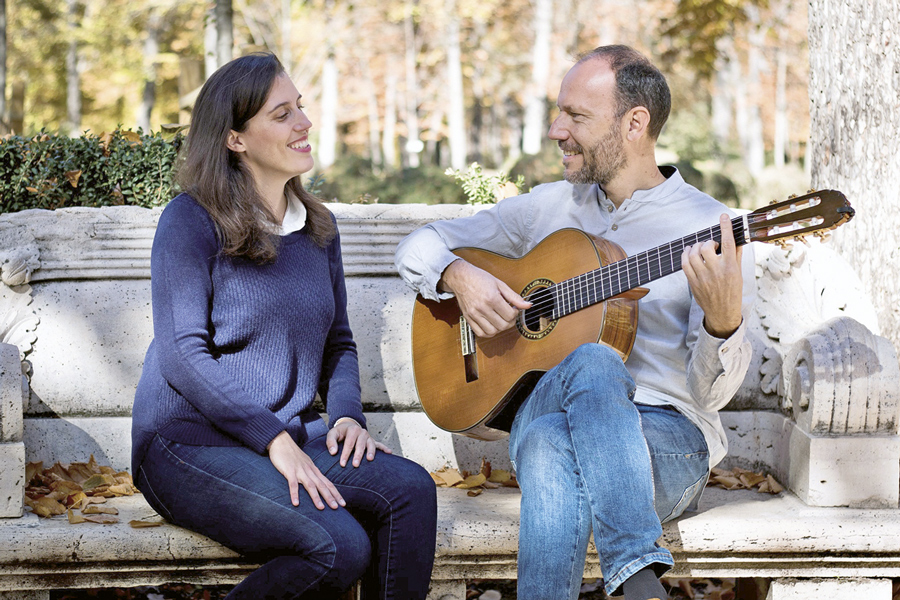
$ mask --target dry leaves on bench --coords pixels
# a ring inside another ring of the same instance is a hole
[[[730,471],[717,468],[712,469],[708,485],[711,486],[721,487],[729,490],[742,489],[755,489],[761,493],[777,494],[783,491],[783,487],[769,474],[765,475],[748,470],[736,467]]]
[[[492,469],[490,461],[483,459],[480,471],[475,474],[470,474],[466,471],[461,472],[456,468],[445,467],[430,474],[438,487],[454,487],[460,489],[467,489],[469,496],[478,496],[486,489],[494,489],[500,487],[519,487],[515,478],[508,470]]]
[[[52,516],[66,514],[70,523],[91,522],[105,524],[118,522],[118,509],[101,505],[109,498],[132,495],[140,492],[134,485],[130,474],[124,471],[117,472],[108,466],[99,465],[92,455],[88,463],[78,462],[69,464],[57,463],[45,470],[42,462],[26,464],[26,477],[25,502],[37,516],[48,518]]]

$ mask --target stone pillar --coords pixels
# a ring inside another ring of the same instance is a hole
[[[23,387],[21,367],[18,347],[3,343],[0,347],[0,517],[22,517],[24,509],[25,466],[25,448],[22,440],[23,430]]]
[[[777,579],[772,581],[766,600],[808,600],[841,599],[892,600],[892,583],[890,579]]]

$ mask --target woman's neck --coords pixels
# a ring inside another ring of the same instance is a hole
[[[276,183],[265,185],[261,185],[257,181],[257,188],[263,201],[268,209],[270,210],[278,225],[282,224],[287,207],[287,199],[285,193],[285,188],[286,182]]]

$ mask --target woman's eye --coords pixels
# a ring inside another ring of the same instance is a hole
[[[290,113],[289,112],[286,112],[281,114],[276,118],[280,121],[283,121],[288,117]]]

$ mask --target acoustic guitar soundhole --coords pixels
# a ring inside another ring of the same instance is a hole
[[[555,306],[555,301],[551,288],[553,282],[546,279],[538,279],[530,283],[521,293],[522,297],[531,302],[533,307],[521,311],[517,320],[517,327],[521,335],[529,339],[535,340],[543,338],[552,331],[558,321],[553,315]]]

